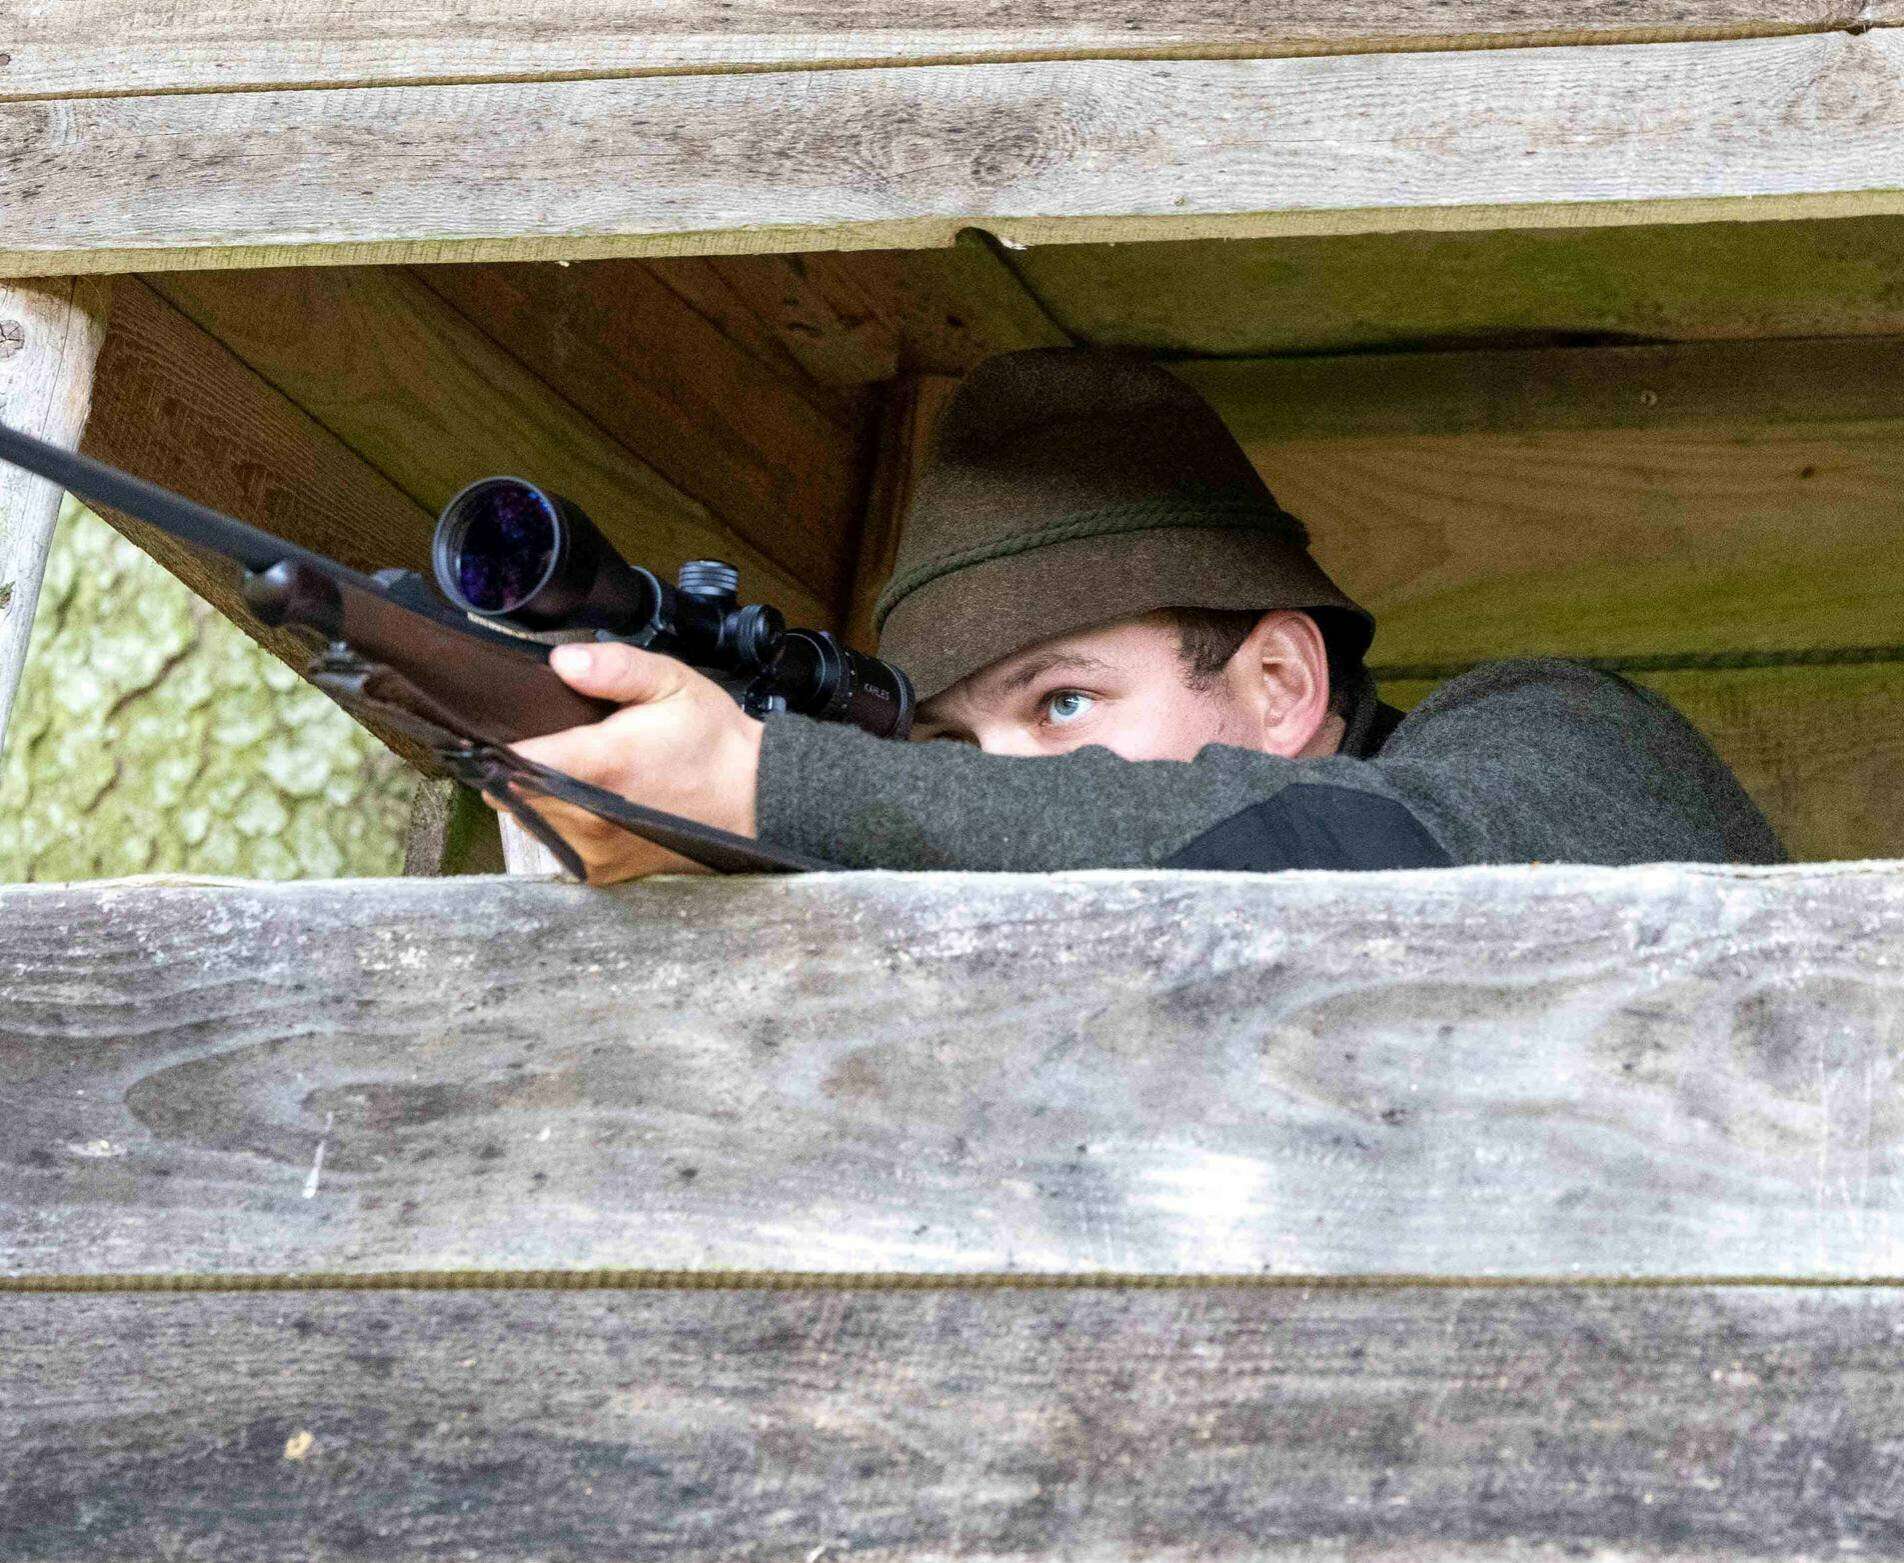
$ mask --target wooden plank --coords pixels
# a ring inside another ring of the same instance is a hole
[[[503,871],[514,876],[565,879],[560,861],[553,852],[534,837],[511,817],[502,815],[498,821]]]
[[[242,275],[170,274],[149,279],[171,302],[398,484],[433,517],[459,488],[484,475],[510,471],[547,486],[578,503],[628,558],[668,575],[685,559],[714,555],[736,564],[749,597],[775,602],[792,620],[829,628],[844,583],[800,580],[701,503],[676,488],[414,278],[390,269],[326,268],[262,271]]]
[[[399,1292],[10,1298],[0,1305],[0,1550],[10,1556],[285,1557],[956,1559],[1350,1557],[1408,1563],[1560,1556],[1604,1559],[1891,1557],[1904,1542],[1894,1497],[1904,1425],[1895,1386],[1899,1289],[1229,1288],[1150,1290]]]
[[[1904,660],[1868,665],[1634,672],[1625,676],[1663,695],[1709,739],[1771,821],[1794,860],[1904,858],[1904,803],[1895,780],[1904,773]],[[1438,686],[1434,680],[1382,680],[1382,698],[1406,709]]]
[[[1378,620],[1371,665],[1459,664],[1509,655],[1624,656],[1882,646],[1897,643],[1898,548],[1904,534],[1896,497],[1904,480],[1903,421],[1829,426],[1740,427],[1731,432],[1643,430],[1273,441],[1245,447],[1281,503],[1307,523],[1318,559]]]
[[[10,98],[246,90],[283,86],[350,86],[780,68],[1013,59],[1362,53],[1370,50],[1481,47],[1516,43],[1741,37],[1828,29],[1883,19],[1885,10],[1844,0],[1596,0],[1575,4],[1459,0],[1453,5],[1397,4],[1348,12],[1319,0],[1280,5],[1269,15],[1196,0],[1169,0],[1114,18],[1087,0],[966,4],[863,0],[816,9],[755,0],[689,3],[635,12],[599,0],[552,9],[517,0],[470,8],[432,0],[397,11],[363,0],[322,6],[231,4],[215,10],[171,0],[128,16],[95,0],[48,0],[12,21],[0,95]]]
[[[433,876],[499,873],[504,867],[497,818],[476,792],[445,777],[419,779],[402,869],[406,876]]]
[[[1606,345],[1696,339],[1904,335],[1904,218],[1870,216],[1826,220],[1666,223],[1470,232],[1424,232],[1183,240],[1172,244],[1042,244],[1011,255],[1011,265],[1057,322],[1079,341],[1175,356],[1246,358],[1272,354],[1323,354],[1380,349]]]
[[[792,256],[764,255],[661,259],[647,264],[673,288],[714,314],[724,294],[752,313],[812,380],[824,386],[846,388],[882,384],[903,373],[961,375],[992,354],[1026,347],[1071,345],[977,230],[966,230],[945,250],[822,252]]]
[[[892,575],[907,511],[937,421],[954,395],[959,381],[952,376],[905,376],[895,380],[888,389],[882,410],[879,450],[858,556],[858,566],[846,619],[846,639],[868,653],[876,651],[878,635],[873,619],[878,596]]]
[[[364,570],[396,566],[427,571],[430,518],[410,498],[136,278],[117,282],[113,323],[101,356],[97,395],[82,447],[87,453]],[[98,513],[283,662],[302,673],[311,654],[293,634],[264,627],[243,609],[238,568],[179,543],[166,534],[115,510]],[[377,724],[366,725],[410,763],[434,774],[435,759],[412,740]]]
[[[1904,1140],[1893,1112],[1904,1032],[1904,866],[1867,868],[1511,867],[1377,874],[814,875],[791,880],[663,880],[614,892],[512,879],[0,887],[0,1276],[612,1269],[974,1273],[1879,1278],[1904,1274]]]
[[[940,247],[974,224],[1014,243],[1442,228],[1488,228],[1904,213],[1904,32],[1884,30],[1734,41],[1250,60],[1048,62],[505,84],[183,94],[0,104],[0,175],[12,216],[0,266],[13,273],[399,260],[585,258],[605,255]]]
[[[1904,335],[1796,341],[1711,342],[1506,351],[1381,353],[1173,363],[1170,367],[1222,411],[1229,429],[1246,443],[1327,438],[1579,431],[1669,430],[1738,431],[1764,425],[1799,425],[1904,420]]]
[[[785,568],[836,602],[844,594],[864,483],[864,428],[856,417],[829,416],[802,395],[799,387],[744,350],[691,308],[638,261],[607,261],[573,265],[445,266],[416,268],[415,276],[637,457]]]
[[[0,286],[0,423],[69,449],[77,446],[91,406],[94,369],[105,332],[112,285],[90,279],[60,278],[41,283]],[[13,465],[0,463],[0,752],[4,751],[9,717],[23,670],[40,588],[61,505],[61,489]]]

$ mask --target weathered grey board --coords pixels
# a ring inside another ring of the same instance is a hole
[[[1245,60],[1044,62],[547,82],[80,98],[0,104],[0,179],[9,217],[0,270],[23,273],[357,260],[432,260],[946,245],[971,224],[1020,242],[1804,216],[1904,212],[1904,31],[1885,29],[1743,40]]]
[[[1899,1277],[1904,1264],[1904,864],[1770,870],[1526,867],[1370,874],[864,875],[654,883],[613,891],[502,879],[0,888],[0,1275],[656,1268],[943,1272]]]
[[[11,23],[4,38],[12,58],[0,61],[0,98],[514,79],[788,67],[1008,58],[1363,52],[1371,49],[1468,47],[1506,42],[1745,36],[1839,27],[1881,20],[1892,0],[1535,0],[1458,0],[1455,4],[1401,1],[1351,9],[1320,0],[1243,8],[1204,0],[1155,0],[1139,9],[1110,12],[1093,0],[838,0],[821,8],[772,0],[710,0],[636,9],[602,0],[551,7],[528,0],[492,0],[479,7],[434,0],[395,9],[374,0],[226,4],[215,9],[174,0],[127,11],[104,0],[42,0]]]
[[[58,279],[44,283],[0,288],[0,420],[34,437],[71,448],[78,443],[91,400],[94,367],[104,335],[111,285],[97,280]],[[60,507],[61,491],[54,485],[10,464],[0,464],[0,752],[25,659],[40,589]]]
[[[333,1559],[1237,1559],[1273,1556],[1442,1563],[1480,1559],[1894,1558],[1904,1552],[1904,1405],[1896,1381],[1904,1298],[1896,1289],[1230,1289],[881,1292],[399,1292],[0,1297],[0,1554],[10,1558]]]
[[[447,778],[420,777],[413,803],[403,865],[405,875],[436,876],[502,873],[505,867],[497,813],[486,806],[477,793]]]

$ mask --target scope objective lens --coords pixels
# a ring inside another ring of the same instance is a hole
[[[548,576],[556,548],[556,523],[541,493],[529,485],[503,478],[477,488],[463,502],[453,545],[456,583],[470,607],[482,613],[507,614],[525,603]]]

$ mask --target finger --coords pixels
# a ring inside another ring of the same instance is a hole
[[[676,659],[619,643],[573,644],[554,647],[549,662],[562,679],[578,692],[627,704],[650,702],[674,693],[683,685],[686,669]]]

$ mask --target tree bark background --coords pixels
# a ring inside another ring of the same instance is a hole
[[[0,882],[86,879],[159,871],[229,874],[271,879],[375,876],[400,873],[416,773],[337,707],[251,643],[206,603],[68,496],[49,560],[23,678],[0,766]]]

